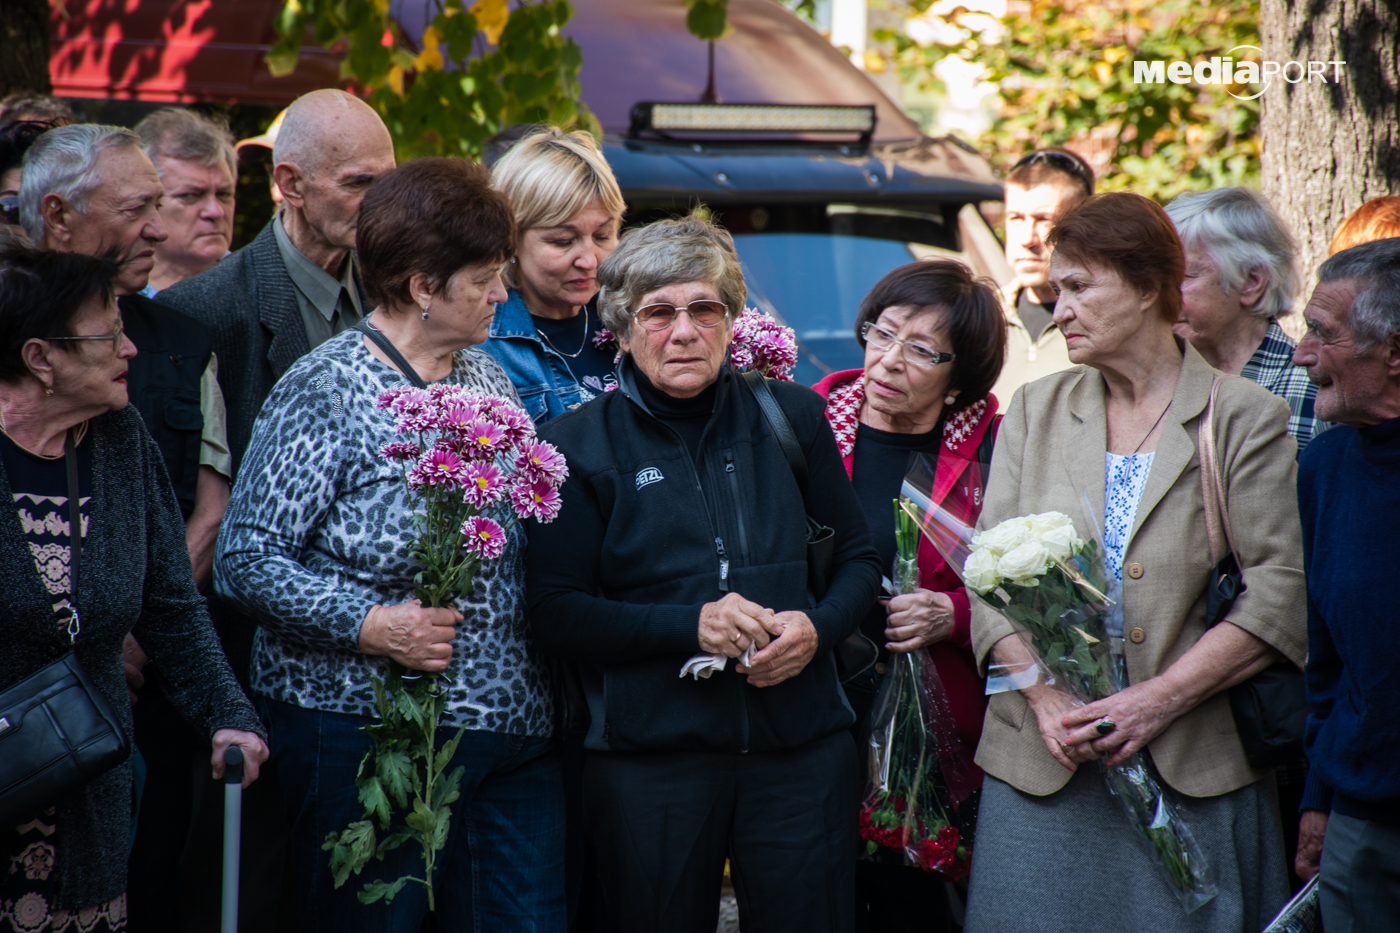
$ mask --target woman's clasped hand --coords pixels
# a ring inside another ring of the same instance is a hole
[[[359,640],[362,651],[370,656],[387,656],[408,668],[430,672],[440,672],[446,669],[452,657],[452,642],[456,634],[455,624],[463,620],[463,615],[454,607],[435,608],[422,606],[421,600],[415,599],[404,603],[390,606],[377,605],[370,609],[360,630]]]

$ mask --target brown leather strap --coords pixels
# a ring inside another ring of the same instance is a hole
[[[1202,491],[1212,566],[1217,563],[1228,553],[1234,551],[1227,506],[1215,440],[1213,413],[1221,378],[1217,375],[1213,381],[1205,413],[1198,425],[1198,445]]]

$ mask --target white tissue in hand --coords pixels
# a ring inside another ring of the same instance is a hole
[[[703,653],[690,658],[682,667],[679,676],[693,675],[696,680],[709,678],[712,674],[725,668],[728,659],[724,655]],[[751,663],[756,647],[751,643],[738,660],[740,664],[747,666]]]

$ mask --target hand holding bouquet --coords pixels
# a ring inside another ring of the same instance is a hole
[[[551,522],[561,506],[558,490],[568,475],[565,459],[551,445],[537,440],[530,416],[505,399],[476,393],[457,386],[435,385],[426,389],[399,387],[381,393],[377,408],[393,413],[398,434],[413,438],[384,446],[381,458],[399,464],[418,531],[411,550],[422,569],[415,575],[416,595],[426,607],[449,606],[454,597],[469,598],[482,563],[500,557],[512,527],[525,517]],[[419,842],[424,852],[424,875],[367,883],[357,897],[363,902],[390,901],[410,881],[426,886],[429,910],[434,909],[433,874],[436,854],[446,843],[452,804],[458,799],[463,767],[445,773],[465,729],[439,746],[434,737],[445,702],[437,675],[416,673],[391,660],[386,678],[371,677],[380,722],[366,728],[375,743],[362,761],[356,781],[366,818],[325,839],[336,888],[370,862],[407,842]]]
[[[1116,607],[1108,595],[1099,541],[1081,539],[1068,515],[1054,512],[1011,518],[977,535],[933,501],[929,489],[906,482],[901,504],[955,569],[959,571],[968,589],[1014,624],[1030,660],[1029,665],[1008,671],[989,667],[988,694],[1042,684],[1066,691],[1076,705],[1088,704],[1124,689],[1128,684],[1121,636],[1111,636],[1106,623]],[[1209,901],[1216,893],[1211,874],[1171,789],[1164,785],[1145,754],[1139,751],[1117,766],[1100,759],[1108,788],[1160,867],[1187,914]]]
[[[860,813],[860,837],[865,840],[867,858],[883,849],[900,853],[908,865],[939,873],[948,881],[960,880],[969,874],[978,792],[936,669],[925,649],[891,655],[890,670],[873,705],[867,789]],[[897,554],[894,570],[896,587],[902,595],[918,589],[918,525],[895,504]]]

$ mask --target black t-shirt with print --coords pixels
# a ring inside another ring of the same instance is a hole
[[[598,349],[595,345],[595,335],[604,328],[596,313],[596,309],[592,303],[573,318],[561,320],[531,315],[537,331],[543,340],[561,354],[574,377],[583,390],[583,399],[586,401],[607,390],[608,385],[616,385],[614,358],[617,350],[611,344],[608,349]]]

